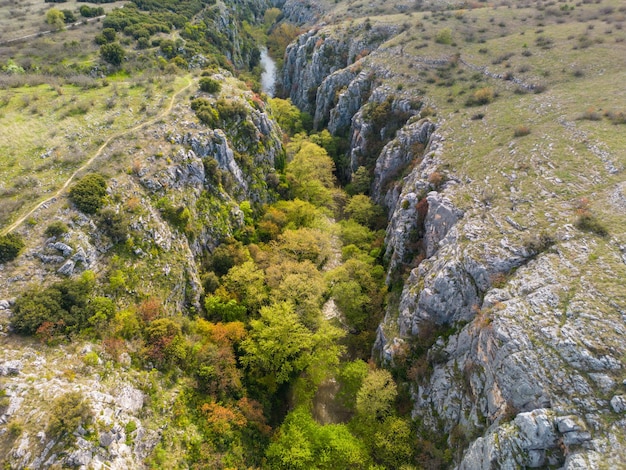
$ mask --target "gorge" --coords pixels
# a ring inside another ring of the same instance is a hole
[[[128,54],[122,66],[89,63],[94,75],[40,74],[45,61],[30,69],[20,50],[0,51],[4,75],[0,127],[22,138],[3,147],[8,157],[2,166],[3,230],[24,216],[14,231],[24,241],[15,258],[1,263],[0,445],[7,468],[459,468],[622,468],[626,463],[625,291],[626,265],[623,111],[624,8],[619,1],[486,3],[379,1],[243,1],[185,5],[186,23],[166,29],[160,4],[141,1],[107,13],[98,35],[110,28]],[[99,182],[93,173],[105,181],[94,211],[82,205],[81,183],[97,193]],[[145,43],[122,14],[142,19],[156,31]],[[103,141],[108,144],[74,181],[69,175],[92,157]],[[65,182],[70,190],[50,199]],[[57,418],[66,409],[72,420]]]

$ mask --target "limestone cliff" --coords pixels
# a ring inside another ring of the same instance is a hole
[[[494,192],[487,167],[484,181],[456,172],[450,162],[454,160],[448,141],[458,131],[443,117],[430,118],[422,102],[418,106],[387,84],[403,74],[387,64],[400,58],[403,49],[379,48],[374,41],[367,57],[356,58],[355,51],[365,49],[368,31],[344,27],[312,29],[287,49],[283,80],[285,92],[300,108],[314,114],[316,126],[327,125],[330,131],[350,139],[350,171],[355,172],[376,142],[374,163],[366,163],[373,172],[371,196],[389,211],[386,245],[390,284],[402,283],[402,293],[391,305],[379,330],[374,355],[392,368],[404,360],[416,372],[412,383],[413,415],[429,432],[446,433],[459,469],[559,466],[565,468],[620,468],[626,465],[624,399],[624,309],[616,299],[615,278],[607,272],[602,276],[608,287],[602,287],[583,268],[602,252],[618,279],[624,273],[619,237],[606,241],[580,231],[565,216],[572,206],[544,187],[554,181],[563,182],[549,172],[540,174],[537,193],[520,195],[519,171],[502,172],[510,196],[505,196],[509,206],[493,206]],[[539,228],[531,216],[517,211],[518,204],[552,197],[562,215],[547,207],[548,230]],[[386,137],[384,125],[376,126],[374,108],[389,101],[389,116],[407,113],[406,119]],[[451,58],[414,57],[412,66],[445,70],[456,66]],[[597,152],[598,145],[588,144],[591,159],[615,175],[615,164],[606,165],[608,152]],[[415,344],[428,339],[429,349],[421,358],[410,357]],[[541,116],[549,114],[539,97],[532,109]],[[491,75],[487,78],[507,81],[507,77]],[[515,156],[515,142],[510,143],[511,154]],[[530,155],[539,154],[539,143]]]

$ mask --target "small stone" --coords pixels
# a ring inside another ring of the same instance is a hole
[[[579,431],[584,428],[576,421],[577,417],[573,416],[565,416],[563,417],[556,418],[557,425],[559,432],[564,433],[575,431]]]
[[[616,413],[621,413],[625,411],[626,411],[626,396],[622,395],[615,395],[610,401],[611,406]]]
[[[109,447],[114,441],[114,437],[112,433],[110,432],[103,432],[100,436],[99,442],[101,447]]]
[[[71,260],[67,260],[58,270],[57,272],[60,274],[64,275],[69,276],[73,273],[75,265],[75,262]]]
[[[9,300],[3,299],[1,300],[0,301],[0,310],[6,310],[10,308]]]
[[[63,256],[66,257],[70,256],[73,251],[73,248],[61,242],[57,242],[52,244],[51,243],[51,247],[58,250],[62,252]]]
[[[11,360],[13,361],[8,361],[3,364],[0,364],[0,376],[5,376],[18,375],[23,366],[22,362],[19,360]]]
[[[563,435],[563,443],[568,446],[575,445],[579,445],[587,441],[591,440],[591,434],[586,431],[571,431],[573,432],[568,432]]]

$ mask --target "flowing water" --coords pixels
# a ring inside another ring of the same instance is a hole
[[[260,61],[262,65],[263,69],[261,80],[261,85],[262,91],[271,97],[274,97],[275,92],[276,78],[276,65],[273,59],[269,55],[267,50],[264,46],[261,50],[261,54]]]

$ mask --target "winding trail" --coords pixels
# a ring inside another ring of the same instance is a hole
[[[187,85],[182,88],[173,95],[168,106],[162,112],[151,119],[124,131],[116,133],[108,137],[91,158],[88,159],[85,163],[75,170],[60,188],[51,196],[41,201],[26,213],[0,232],[1,235],[5,235],[16,229],[29,217],[36,211],[47,203],[55,201],[68,187],[77,175],[89,167],[103,152],[110,143],[114,140],[137,131],[142,128],[151,125],[168,115],[172,110],[178,96],[190,87],[194,82],[187,76]]]

